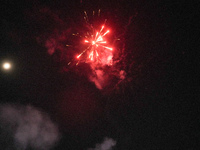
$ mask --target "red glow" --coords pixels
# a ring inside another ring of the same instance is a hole
[[[77,58],[79,58],[82,54],[82,53],[78,55]]]
[[[88,44],[89,44],[87,48],[81,53],[76,57],[79,58],[87,51],[89,52],[88,55],[89,60],[93,62],[100,62],[104,64],[110,64],[110,60],[106,62],[105,60],[109,60],[108,59],[104,57],[107,57],[112,58],[112,53],[108,52],[113,50],[113,48],[112,48],[107,45],[107,41],[103,38],[111,31],[108,30],[104,32],[104,30],[105,26],[103,25],[100,30],[95,32],[96,33],[92,33],[89,35],[84,37],[87,38],[83,41]]]

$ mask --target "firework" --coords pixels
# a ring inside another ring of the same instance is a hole
[[[90,15],[84,10],[84,20],[80,19],[78,23],[76,22],[72,22],[73,26],[65,30],[60,30],[63,32],[58,32],[46,41],[45,45],[48,49],[49,54],[54,54],[55,58],[59,57],[63,71],[73,71],[86,75],[89,80],[95,84],[98,89],[109,89],[115,88],[115,84],[117,86],[123,82],[126,78],[127,73],[124,69],[126,66],[124,60],[125,56],[124,55],[125,45],[124,40],[124,36],[127,27],[125,27],[125,30],[116,30],[116,28],[112,31],[110,26],[106,19],[101,17],[99,8],[97,12],[93,11]],[[131,23],[131,18],[130,20],[127,26]],[[82,69],[86,67],[88,69]]]
[[[76,65],[77,65],[81,62],[97,64],[104,65],[112,65],[112,61],[113,53],[112,55],[113,48],[109,46],[109,42],[107,41],[106,37],[110,32],[110,30],[106,29],[106,28],[105,24],[107,20],[105,20],[103,25],[97,29],[94,28],[92,24],[89,23],[89,21],[88,16],[86,11],[84,11],[84,19],[87,26],[89,30],[84,33],[81,35],[78,33],[74,34],[74,33],[71,35],[80,37],[83,41],[83,46],[86,47],[86,48],[81,51],[77,56],[75,56],[77,62]],[[100,16],[100,9],[98,12],[98,16]],[[92,12],[93,16],[95,15],[95,11]],[[69,62],[68,65],[72,63],[70,62]],[[70,45],[65,45],[68,46]]]
[[[114,49],[112,48],[107,46],[107,42],[108,41],[104,40],[104,37],[111,31],[107,30],[106,32],[103,32],[105,25],[103,25],[100,30],[101,31],[98,31],[94,34],[90,34],[88,38],[88,36],[85,36],[86,40],[85,38],[84,42],[89,45],[88,46],[84,51],[77,56],[78,59],[86,52],[88,51],[89,52],[88,55],[88,60],[89,58],[91,62],[96,62],[100,63],[102,62],[105,55],[103,54],[108,53]],[[108,61],[107,64],[109,64],[109,59],[112,59],[108,57],[108,59],[107,57]],[[109,52],[107,52],[108,50]]]

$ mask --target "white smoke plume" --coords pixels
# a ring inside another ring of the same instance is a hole
[[[47,114],[44,113],[31,106],[12,105],[4,104],[5,105],[0,105],[0,143],[1,148],[5,149],[20,150],[30,149],[37,150],[47,150],[53,147],[59,139],[59,132],[57,127],[50,119]]]
[[[97,143],[99,144],[96,144],[95,148],[90,148],[87,150],[112,150],[112,146],[113,148],[116,144],[116,141],[111,138],[109,138],[105,137],[103,142],[101,144]]]

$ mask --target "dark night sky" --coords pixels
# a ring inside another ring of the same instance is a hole
[[[9,59],[14,63],[14,69],[10,72],[0,71],[0,96],[1,104],[8,103],[14,103],[24,105],[29,104],[45,111],[58,126],[63,137],[54,149],[85,149],[90,147],[94,147],[95,143],[99,143],[104,137],[111,137],[117,141],[115,149],[123,150],[134,149],[196,149],[199,138],[199,120],[197,119],[199,94],[197,72],[192,73],[195,69],[198,63],[196,57],[191,54],[197,44],[193,41],[196,35],[194,31],[198,28],[194,20],[197,19],[198,12],[195,4],[189,3],[170,1],[166,2],[162,1],[147,2],[143,1],[107,0],[102,1],[98,0],[92,2],[88,0],[76,1],[72,1],[62,0],[58,1],[26,0],[17,1],[13,0],[8,0],[0,3],[1,12],[0,17],[1,21],[0,26],[0,60]],[[83,75],[81,75],[81,65],[78,71],[61,71],[62,63],[48,54],[43,42],[57,29],[61,31],[69,27],[81,17],[83,10],[90,11],[97,10],[101,8],[107,19],[113,21],[113,25],[118,29],[124,28],[128,21],[129,17],[133,16],[131,24],[127,27],[127,31],[124,36],[126,45],[124,62],[127,73],[127,78],[131,79],[119,86],[119,89],[110,90],[106,89],[102,91],[98,90],[93,83],[89,82],[83,72],[89,68],[82,66]],[[38,37],[44,41],[39,42]],[[59,16],[56,21],[55,16]],[[49,11],[46,15],[45,10]]]

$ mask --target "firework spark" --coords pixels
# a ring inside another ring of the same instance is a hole
[[[102,66],[105,65],[112,65],[113,51],[112,53],[113,49],[114,48],[110,47],[108,40],[107,42],[107,36],[110,32],[110,30],[106,29],[105,24],[107,20],[106,18],[103,24],[100,28],[94,28],[94,24],[90,23],[88,15],[86,11],[84,11],[84,15],[85,25],[87,26],[87,30],[85,32],[79,33],[73,33],[72,35],[80,38],[83,44],[79,47],[85,47],[81,52],[74,57],[73,61],[77,62],[76,65],[77,65],[82,62],[87,63],[94,64],[92,65],[97,65],[97,64]],[[100,10],[99,8],[97,15],[98,13],[98,18],[100,15]],[[95,15],[95,11],[92,12],[93,17],[93,19]],[[72,63],[70,62],[67,64],[69,65]],[[71,45],[65,45],[68,47]]]
[[[88,47],[76,57],[79,59],[85,52],[88,52],[88,56],[87,56],[90,61],[92,62],[96,62],[100,63],[102,62],[105,55],[104,55],[107,51],[111,51],[114,49],[112,48],[108,46],[107,47],[107,42],[104,38],[110,31],[108,30],[104,32],[105,25],[103,25],[100,30],[95,32],[95,30],[91,35],[90,33],[87,37],[86,35],[85,38],[84,42],[89,45],[88,46]],[[106,63],[109,64],[109,62]],[[108,60],[110,59],[109,57]]]

